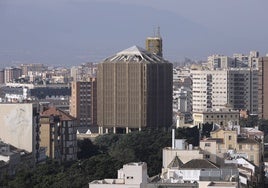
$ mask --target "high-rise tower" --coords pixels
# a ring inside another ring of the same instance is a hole
[[[258,110],[259,118],[264,119],[268,119],[268,97],[267,99],[268,91],[268,86],[267,88],[268,80],[268,57],[263,57],[259,59],[258,66],[259,75],[258,90]]]
[[[100,133],[102,133],[103,128],[113,128],[115,133],[116,128],[126,128],[126,133],[130,129],[139,129],[147,127],[153,128],[168,127],[172,125],[172,71],[173,67],[172,64],[162,58],[139,47],[134,46],[130,48],[120,52],[113,56],[106,59],[102,62],[98,64],[97,81],[97,123],[100,128]]]
[[[87,80],[89,81],[76,81],[72,82],[72,91],[70,101],[70,113],[73,117],[77,118],[78,126],[81,127],[85,127],[96,126],[97,122],[96,121],[97,118],[96,113],[96,106],[97,108],[96,99],[97,101],[96,94],[96,80],[95,78],[91,78]]]

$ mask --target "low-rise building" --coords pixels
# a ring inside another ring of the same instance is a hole
[[[238,156],[242,156],[251,161],[257,166],[261,165],[261,159],[263,155],[262,144],[259,140],[253,139],[246,137],[238,136],[236,130],[224,129],[218,129],[218,130],[211,132],[211,138],[206,138],[200,141],[200,147],[203,151],[207,159],[212,160],[212,161],[217,163],[221,161],[222,162],[223,161],[219,159],[224,159],[225,156],[230,155]]]
[[[235,110],[232,110],[228,108],[220,108],[222,109],[214,110],[209,110],[201,112],[194,112],[193,115],[194,125],[199,125],[207,123],[217,124],[222,126],[226,126],[230,124],[234,125],[239,125],[239,121],[240,115],[239,111]]]
[[[111,179],[95,180],[89,183],[89,188],[138,188],[146,188],[148,182],[147,177],[148,179],[147,170],[147,164],[144,162],[139,162],[137,163],[129,163],[124,165],[122,169],[118,170],[118,178],[116,179]]]
[[[203,159],[203,153],[199,150],[201,149],[191,146],[193,145],[188,145],[185,139],[175,139],[175,143],[173,147],[167,147],[163,148],[163,162],[162,160],[163,165],[163,169],[166,169],[175,156],[178,156],[183,163],[185,163],[193,159]]]

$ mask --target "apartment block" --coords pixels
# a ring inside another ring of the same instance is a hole
[[[14,81],[15,79],[19,78],[22,74],[22,70],[19,68],[12,67],[8,67],[4,69],[5,79],[5,83],[9,83]]]
[[[250,114],[258,114],[258,70],[256,69],[251,69],[248,68],[244,69],[232,69],[228,70],[228,79],[229,85],[228,89],[229,99],[229,104],[231,104],[232,105],[234,109],[241,110],[248,110]]]
[[[225,107],[228,102],[228,72],[225,70],[212,71],[210,70],[191,70],[193,83],[192,88],[192,96],[193,112],[201,112],[206,111],[210,109],[217,109]]]
[[[96,85],[97,83],[95,78],[92,78],[88,81],[81,82],[83,81],[76,82],[72,82],[72,89],[70,101],[70,115],[71,115],[77,119],[77,124],[79,127],[83,127],[96,126],[97,124],[97,89]]]
[[[251,69],[247,68],[241,69],[234,68],[226,70],[191,70],[193,83],[192,89],[193,103],[193,112],[199,112],[223,108],[228,106],[236,110],[248,110],[252,114],[258,114],[258,71],[255,69]]]
[[[77,150],[76,127],[76,123],[75,118],[64,112],[54,107],[50,107],[41,113],[40,122],[40,139],[39,143],[41,147],[46,147],[46,155],[51,158],[60,161],[68,161],[77,159]]]
[[[211,55],[213,56],[209,56],[208,59],[207,65],[210,70],[225,69],[229,68],[230,67],[235,67],[235,65],[233,59],[227,56],[221,55]]]

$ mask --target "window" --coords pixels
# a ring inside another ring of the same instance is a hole
[[[210,159],[210,155],[206,154],[205,157],[206,159]]]
[[[212,145],[209,143],[205,143],[205,147],[210,147]]]
[[[229,135],[228,139],[231,140],[232,140],[232,136]]]

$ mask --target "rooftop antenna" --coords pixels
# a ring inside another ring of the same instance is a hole
[[[161,37],[160,34],[160,27],[158,25],[157,30],[157,37]]]

